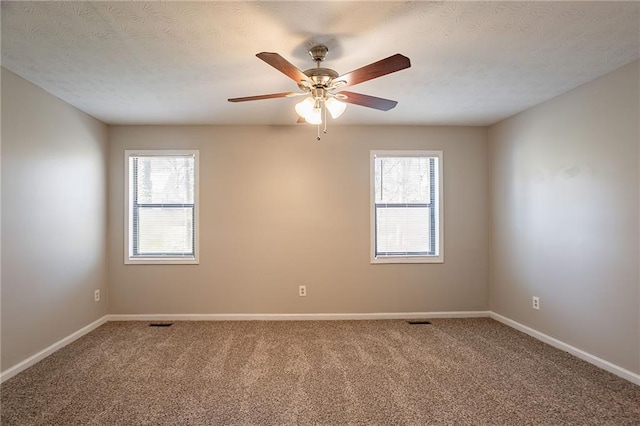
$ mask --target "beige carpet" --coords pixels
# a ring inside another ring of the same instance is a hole
[[[169,328],[153,328],[142,322],[108,323],[1,385],[2,425],[125,425],[318,424],[544,424],[549,425],[640,424],[640,388],[490,319],[435,319],[432,325],[410,325],[403,321],[245,322],[177,322]]]

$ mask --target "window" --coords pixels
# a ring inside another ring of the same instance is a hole
[[[161,264],[198,263],[198,151],[125,151],[126,170],[125,175],[126,226],[125,233],[125,263],[150,264]]]
[[[443,263],[442,226],[442,151],[371,151],[371,203],[372,263]]]

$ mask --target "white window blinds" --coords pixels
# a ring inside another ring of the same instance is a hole
[[[190,153],[158,154],[147,153],[143,154],[132,154],[128,156],[129,174],[129,259],[156,258],[154,259],[194,259],[196,254],[196,201],[197,197],[196,154]]]
[[[393,257],[439,256],[439,155],[417,153],[413,154],[386,152],[378,152],[372,157],[373,213],[373,258]]]

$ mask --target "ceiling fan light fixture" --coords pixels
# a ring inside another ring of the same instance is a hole
[[[333,119],[336,119],[341,116],[344,112],[346,108],[346,103],[340,101],[330,96],[325,103],[327,108]]]
[[[295,110],[301,118],[306,118],[306,116],[312,112],[315,103],[313,98],[311,97],[306,97],[306,98],[299,102],[295,105]]]
[[[322,124],[322,112],[321,108],[316,108],[314,107],[304,118],[307,123],[317,125]]]
[[[315,99],[312,97],[308,97],[303,100],[295,105],[295,109],[299,116],[305,119],[306,122],[312,124],[322,124],[322,101]]]

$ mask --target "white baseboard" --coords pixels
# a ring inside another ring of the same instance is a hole
[[[107,322],[109,317],[106,315],[58,341],[46,348],[15,365],[0,373],[0,384],[26,369],[34,365],[38,362],[65,346],[69,344]]]
[[[494,312],[490,311],[490,317],[506,325],[518,330],[554,347],[567,352],[581,359],[631,382],[640,386],[640,375],[625,369],[598,357],[538,331]]]
[[[107,316],[109,321],[254,321],[321,320],[367,320],[400,319],[445,318],[462,318],[489,317],[489,311],[456,311],[452,312],[409,312],[387,313],[322,313],[300,314],[112,314]]]

